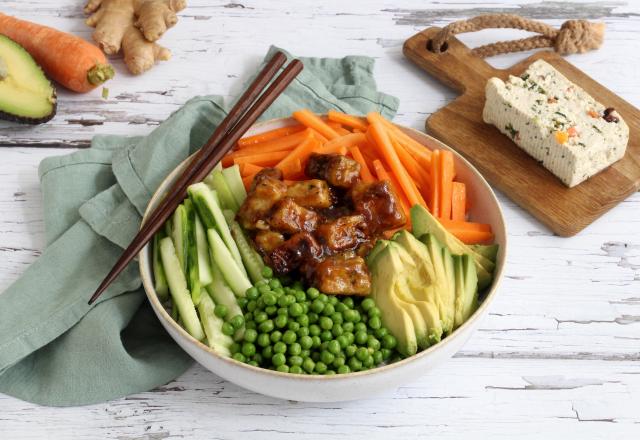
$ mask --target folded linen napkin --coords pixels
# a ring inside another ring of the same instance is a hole
[[[38,260],[0,296],[0,392],[42,405],[63,406],[91,404],[151,389],[168,382],[183,373],[193,362],[164,331],[145,299],[136,262],[131,263],[92,308],[87,305],[88,298],[137,232],[145,208],[157,186],[182,160],[202,146],[225,115],[225,105],[220,97],[205,96],[191,99],[146,137],[95,136],[89,149],[42,160],[39,171],[43,195],[47,247]],[[290,115],[292,111],[305,106],[318,113],[333,109],[356,114],[378,111],[389,119],[395,116],[398,99],[377,91],[373,75],[373,60],[367,57],[349,56],[341,59],[301,58],[306,68],[263,116],[263,120]],[[277,48],[272,47],[264,60],[270,59]]]

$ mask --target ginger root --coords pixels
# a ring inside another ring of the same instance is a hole
[[[125,63],[130,72],[137,75],[149,70],[159,60],[168,60],[171,55],[170,51],[155,42],[171,27],[177,23],[176,13],[185,8],[186,0],[89,0],[84,10],[86,14],[91,14],[86,21],[87,25],[95,28],[93,39],[106,54],[117,54],[122,48]]]

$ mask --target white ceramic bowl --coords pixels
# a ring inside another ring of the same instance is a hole
[[[307,402],[323,402],[353,400],[368,397],[411,381],[429,372],[433,367],[450,358],[463,346],[477,326],[496,296],[502,278],[506,259],[507,239],[503,214],[493,191],[477,170],[461,156],[439,141],[419,131],[403,128],[406,133],[429,148],[447,149],[453,151],[456,161],[457,180],[467,184],[468,196],[471,203],[470,214],[473,221],[491,224],[495,235],[495,242],[500,245],[493,283],[485,293],[482,304],[469,320],[439,343],[411,357],[393,364],[361,372],[329,376],[287,374],[250,366],[217,354],[204,344],[194,339],[170,317],[159,300],[153,286],[151,248],[147,245],[141,252],[139,262],[143,284],[149,300],[161,323],[175,341],[198,362],[212,372],[227,380],[252,391],[279,398]],[[186,160],[164,180],[152,198],[145,214],[145,219],[151,209],[156,207],[164,193],[183,171],[186,165]],[[246,135],[250,135],[292,124],[291,119],[277,119],[255,125]]]

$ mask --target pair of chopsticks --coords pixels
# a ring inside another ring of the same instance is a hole
[[[302,61],[296,59],[289,63],[278,77],[273,79],[286,61],[286,56],[281,52],[277,52],[262,70],[216,129],[208,141],[193,157],[186,170],[171,187],[167,196],[153,212],[94,293],[88,302],[90,306],[107,288],[153,237],[187,195],[188,186],[204,179],[222,158],[237,142],[277,98],[303,69]]]

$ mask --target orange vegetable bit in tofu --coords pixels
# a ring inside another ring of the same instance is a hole
[[[440,186],[440,207],[439,211],[440,217],[447,219],[451,219],[452,201],[452,186],[455,173],[453,152],[445,150],[440,150],[439,155],[440,175],[439,175],[441,183]]]
[[[391,143],[387,130],[382,124],[374,120],[370,125],[368,130],[378,150],[406,195],[411,205],[417,204],[427,207],[415,184],[401,162]]]
[[[238,149],[245,147],[281,138],[304,130],[307,128],[303,125],[297,124],[279,128],[265,132],[250,136],[244,137],[238,141]]]
[[[362,132],[366,131],[368,127],[367,121],[363,118],[347,114],[333,110],[328,110],[327,116],[330,121],[338,122],[344,126],[359,130]]]
[[[563,131],[555,131],[554,134],[556,141],[561,145],[566,143],[569,139],[569,135],[567,132]]]
[[[578,136],[578,132],[575,126],[573,126],[568,128],[567,132],[570,138]]]
[[[451,199],[452,211],[451,219],[455,221],[464,221],[466,218],[466,184],[458,182],[452,182],[452,195]]]
[[[336,138],[340,136],[339,134],[319,117],[315,114],[307,109],[302,109],[297,111],[293,112],[292,117],[302,124],[319,132],[321,135],[330,140]]]

